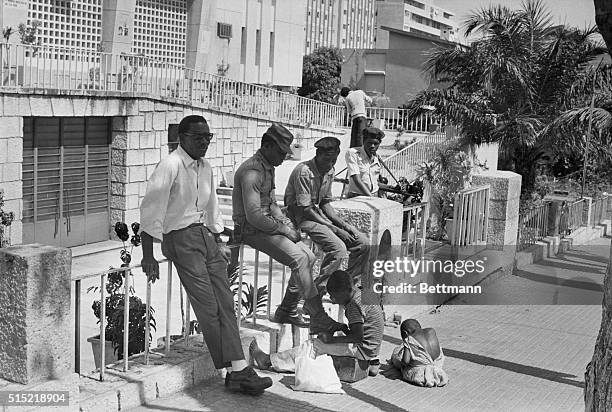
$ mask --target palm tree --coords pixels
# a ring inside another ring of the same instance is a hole
[[[585,375],[585,412],[607,411],[612,409],[612,373],[609,366],[612,361],[612,354],[609,349],[612,338],[612,246],[611,243],[610,254],[611,259],[608,264],[607,271],[604,281],[604,296],[602,304],[602,317],[599,334],[596,342],[592,359],[588,366]],[[594,0],[596,16],[596,22],[608,48],[609,53],[612,54],[612,3],[608,0]],[[609,119],[611,111],[609,104],[607,112],[599,112],[600,117]],[[610,133],[610,123],[608,119],[606,132]]]
[[[477,10],[465,22],[466,35],[478,36],[471,46],[452,49],[435,48],[431,51],[425,64],[424,70],[449,86],[444,89],[423,90],[408,104],[410,117],[421,115],[427,106],[436,106],[436,112],[460,127],[462,134],[471,144],[499,141],[501,168],[513,170],[523,176],[523,193],[532,193],[538,163],[554,155],[563,155],[579,144],[581,140],[545,127],[568,109],[573,109],[583,96],[577,94],[581,89],[571,87],[577,82],[587,78],[590,70],[602,71],[601,65],[589,70],[589,63],[605,51],[594,40],[595,29],[583,30],[553,25],[550,13],[540,0],[526,0],[518,11],[501,6],[491,6]]]

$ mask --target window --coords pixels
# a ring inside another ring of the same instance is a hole
[[[261,35],[260,30],[256,30],[256,46],[255,55],[256,53],[255,60],[255,65],[259,66],[260,65],[261,55]]]
[[[269,62],[269,66],[271,69],[274,65],[274,54],[275,40],[275,36],[274,32],[271,32],[270,35],[270,45]]]
[[[217,25],[217,36],[220,38],[231,39],[232,37],[232,25],[230,24],[218,22]]]
[[[245,65],[246,61],[247,39],[247,34],[246,27],[242,27],[241,32],[241,50],[240,63]]]

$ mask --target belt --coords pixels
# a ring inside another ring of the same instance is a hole
[[[179,229],[173,230],[167,233],[166,235],[171,235],[171,234],[180,232],[194,227],[206,227],[204,223],[198,222],[194,223],[193,223],[186,227]]]
[[[203,226],[204,226],[204,223],[200,222],[195,222],[197,223],[193,223],[186,227],[189,228]]]

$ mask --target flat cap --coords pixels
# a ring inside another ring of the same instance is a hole
[[[370,138],[371,139],[376,139],[380,141],[384,138],[385,134],[380,129],[373,127],[368,127],[363,130],[363,140]]]
[[[314,147],[319,149],[326,150],[340,150],[340,140],[336,138],[331,136],[327,136],[322,138],[315,142]]]
[[[267,130],[264,134],[264,136],[267,136],[278,144],[279,147],[286,153],[291,153],[291,150],[290,146],[294,138],[293,134],[285,127],[278,123],[273,123]]]

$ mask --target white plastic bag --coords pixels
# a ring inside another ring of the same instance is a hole
[[[322,355],[316,356],[312,343],[312,340],[308,340],[301,345],[300,352],[295,360],[295,385],[292,385],[292,389],[299,391],[342,394],[345,392],[342,389],[340,381],[335,370],[331,356],[327,355]]]

